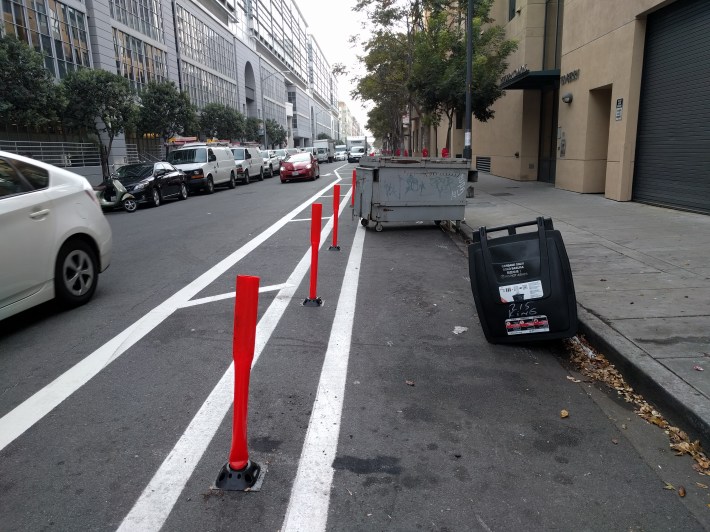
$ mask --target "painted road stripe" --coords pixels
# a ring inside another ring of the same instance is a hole
[[[235,298],[235,291],[194,300],[191,300],[184,304],[181,308],[196,306],[213,302],[231,298]],[[278,291],[285,287],[285,283],[282,284],[267,286],[259,288],[259,293],[265,293],[273,291]]]
[[[346,269],[316,396],[284,522],[281,532],[325,531],[326,527],[331,488],[334,472],[332,465],[336,456],[343,406],[361,261],[366,229],[358,225]]]
[[[46,415],[166,319],[176,310],[184,306],[191,299],[234,265],[263,243],[331,188],[337,182],[333,182],[287,214],[259,235],[231,254],[124,330],[15,408],[0,418],[0,450],[3,449]]]
[[[193,472],[222,422],[233,401],[234,368],[232,363],[188,426],[172,450],[157,471],[119,527],[118,532],[147,532],[160,530]],[[252,367],[256,364],[267,342],[294,295],[296,289],[309,270],[311,252],[309,248],[271,304],[257,325],[255,349]],[[321,248],[332,228],[333,221],[332,216],[321,232]],[[347,202],[345,197],[338,210],[343,210]]]

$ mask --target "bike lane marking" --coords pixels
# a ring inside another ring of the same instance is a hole
[[[134,505],[117,530],[121,532],[135,531],[140,532],[159,531],[164,524],[188,481],[231,407],[233,400],[234,376],[234,364],[232,363],[212,391],[166,458],[147,485]],[[291,300],[298,286],[310,269],[311,251],[310,246],[284,285],[257,324],[255,350],[251,368],[255,366],[266,344]],[[320,247],[322,247],[333,227],[333,217],[331,217],[322,230]],[[339,214],[348,205],[349,197],[345,196],[339,207]]]
[[[259,235],[225,258],[132,324],[117,335],[3,416],[0,420],[0,451],[15,440],[95,376],[104,368],[119,357],[177,310],[187,305],[192,298],[272,236],[337,183],[334,181],[291,211]]]
[[[356,303],[357,292],[366,228],[358,224],[346,268],[316,395],[296,475],[281,532],[308,530],[312,532],[324,531],[326,527],[331,488],[334,474],[332,465],[336,455],[341,422]]]

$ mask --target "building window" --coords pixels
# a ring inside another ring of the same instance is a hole
[[[237,109],[237,88],[236,84],[185,61],[181,61],[181,69],[183,81],[183,85],[190,97],[191,102],[201,110],[207,103],[219,103]]]
[[[114,19],[137,31],[164,44],[162,13],[159,0],[110,0],[109,2],[111,15]]]
[[[516,13],[516,0],[509,0],[509,8],[508,19],[509,21],[513,19],[515,17]]]
[[[176,11],[177,17],[177,36],[180,52],[183,56],[196,62],[204,65],[230,78],[234,78],[236,70],[235,59],[236,55],[232,40],[224,37],[182,7],[178,5]]]
[[[114,28],[114,42],[117,73],[128,79],[132,86],[138,90],[151,81],[161,82],[167,80],[167,55],[164,51]]]

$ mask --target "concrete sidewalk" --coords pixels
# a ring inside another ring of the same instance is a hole
[[[539,216],[550,217],[556,229],[561,231],[572,267],[579,314],[580,332],[624,374],[631,385],[659,408],[664,416],[677,423],[693,437],[700,438],[705,448],[710,448],[710,216],[684,212],[630,202],[616,202],[595,194],[582,194],[557,189],[552,185],[539,182],[519,182],[479,172],[479,181],[475,185],[475,197],[468,199],[462,233],[467,240],[481,226],[497,226],[533,220]]]

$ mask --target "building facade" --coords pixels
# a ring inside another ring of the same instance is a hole
[[[710,2],[700,0],[496,0],[491,15],[520,46],[509,59],[510,70],[500,81],[507,94],[495,104],[495,118],[487,123],[474,123],[472,130],[472,149],[477,167],[497,175],[519,180],[536,180],[554,183],[556,187],[583,193],[597,193],[618,201],[632,200],[710,214],[710,83]],[[461,153],[463,133],[458,129],[452,152]]]
[[[309,34],[308,24],[292,0],[56,0],[5,0],[0,6],[3,22],[0,33],[17,36],[43,55],[46,68],[59,79],[76,68],[100,68],[123,75],[138,90],[151,81],[174,81],[179,88],[189,94],[192,102],[200,109],[209,103],[221,103],[234,108],[248,117],[274,120],[289,132],[288,146],[307,146],[320,132],[336,139],[338,131],[338,101],[336,80],[315,39]],[[114,153],[122,152],[123,139],[115,139]]]

